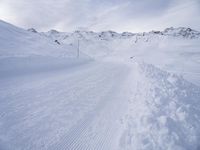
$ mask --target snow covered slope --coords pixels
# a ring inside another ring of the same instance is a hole
[[[77,50],[71,46],[65,45],[61,45],[50,39],[46,37],[39,35],[36,30],[32,29],[28,31],[25,30],[12,25],[2,21],[0,21],[0,77],[16,76],[26,74],[30,74],[37,73],[54,69],[70,67],[79,64],[89,61],[89,57],[80,52],[80,59],[77,59]]]
[[[98,33],[82,31],[77,31],[73,33],[62,33],[52,30],[47,33],[39,33],[34,29],[24,30],[1,21],[0,23],[0,66],[0,150],[104,150],[198,150],[200,147],[200,87],[198,86],[199,80],[200,57],[199,49],[200,45],[198,32],[185,28],[171,28],[161,32],[154,31],[147,33],[135,34],[126,32],[121,34],[111,31]],[[77,58],[77,41],[79,40],[81,53],[80,58]]]
[[[114,58],[123,59],[132,58],[138,61],[143,61],[147,63],[153,64],[158,67],[171,72],[175,72],[181,75],[186,79],[200,86],[200,78],[199,80],[200,72],[200,49],[199,51],[200,43],[200,32],[187,28],[182,27],[176,28],[166,28],[164,31],[153,31],[146,33],[133,33],[125,32],[120,34],[112,31],[109,31],[97,33],[90,31],[76,31],[72,33],[67,33],[59,32],[54,30],[42,34],[52,39],[60,41],[64,45],[70,45],[75,48],[77,45],[77,40],[80,39],[80,49],[85,53],[97,59]]]
[[[40,149],[46,150],[55,149],[63,150],[68,149],[84,150],[88,149],[113,150],[119,149],[124,150],[136,150],[140,149],[145,150],[163,150],[167,149],[171,150],[178,149],[185,150],[190,149],[195,150],[199,147],[200,123],[200,88],[175,75],[170,74],[154,67],[152,65],[122,62],[94,62],[89,64],[80,66],[72,69],[58,70],[53,70],[47,73],[31,75],[18,78],[1,78],[0,95],[0,130],[0,148],[4,150],[16,150],[27,149],[31,150]]]
[[[55,42],[54,41],[39,35],[33,32],[29,32],[23,29],[19,28],[7,23],[0,20],[0,48],[0,60],[1,58],[10,57],[20,57],[35,56],[33,55],[40,56],[63,57],[76,57],[76,52],[70,47],[66,45],[60,45]]]

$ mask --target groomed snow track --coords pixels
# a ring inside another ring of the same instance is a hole
[[[32,75],[26,75],[22,77],[5,77],[1,80],[0,91],[0,149],[5,150],[45,150],[49,149],[56,150],[115,150],[119,149],[128,150],[155,150],[178,149],[182,150],[186,149],[198,149],[200,130],[200,88],[175,75],[170,74],[151,65],[137,63],[135,62],[100,62],[96,61],[83,65],[77,66],[70,70],[63,68],[50,71]]]

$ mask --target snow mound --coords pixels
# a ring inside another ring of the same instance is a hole
[[[138,65],[139,74],[135,80],[137,80],[136,89],[134,92],[133,97],[129,103],[129,110],[127,114],[123,119],[124,131],[121,137],[120,141],[120,145],[121,149],[129,149],[136,150],[140,149],[145,150],[175,150],[184,150],[189,149],[194,150],[200,148],[199,142],[200,138],[200,130],[199,126],[200,122],[200,88],[188,82],[181,77],[168,73],[157,68],[152,65],[148,65],[143,63]]]

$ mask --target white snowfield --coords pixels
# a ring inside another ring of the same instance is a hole
[[[0,32],[5,33],[4,35],[0,35],[0,53],[0,150],[200,150],[200,87],[190,82],[200,81],[200,76],[193,78],[176,75],[179,65],[176,66],[175,58],[179,61],[187,57],[184,55],[180,55],[180,42],[177,47],[177,52],[172,55],[167,51],[167,47],[172,48],[172,46],[164,46],[164,52],[157,53],[158,49],[152,50],[156,57],[152,54],[148,60],[145,54],[148,46],[144,44],[133,45],[133,51],[130,50],[131,45],[128,37],[125,41],[117,39],[113,41],[99,43],[92,39],[87,44],[82,39],[82,51],[80,58],[76,58],[76,51],[75,46],[61,43],[61,46],[52,40],[37,33],[32,33],[0,21]],[[197,57],[199,57],[198,44],[192,44],[188,47],[184,47],[184,54],[193,46],[193,51],[196,51],[194,63],[189,61],[193,69],[199,69]],[[122,50],[113,43],[121,42],[124,46],[124,50]],[[175,66],[170,68],[169,64],[164,63],[163,58],[170,61]],[[197,43],[198,39],[183,39],[186,41]],[[18,42],[19,38],[23,39],[29,43]],[[173,74],[163,70],[169,69],[175,73]],[[17,45],[23,45],[22,49],[15,47]],[[155,47],[155,44],[151,43],[149,47]],[[159,55],[162,60],[155,60]],[[34,37],[35,41],[27,39]],[[97,45],[91,45],[92,40]],[[100,49],[101,46],[108,49]],[[8,36],[12,37],[10,42]],[[24,34],[18,33],[20,30]],[[127,32],[125,36],[130,36]],[[193,59],[193,56],[187,55]]]

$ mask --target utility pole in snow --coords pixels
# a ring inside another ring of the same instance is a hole
[[[79,58],[80,52],[80,47],[79,49],[80,45],[80,42],[78,38],[78,40],[77,43],[78,41],[77,46],[77,58]]]

